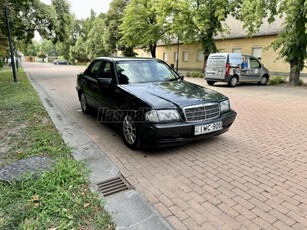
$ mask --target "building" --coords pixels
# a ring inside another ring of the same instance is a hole
[[[237,52],[254,55],[259,58],[266,68],[267,67],[271,72],[280,73],[289,73],[290,69],[290,64],[278,58],[278,52],[268,47],[277,37],[280,32],[281,33],[283,20],[281,19],[276,19],[273,23],[269,24],[266,20],[257,33],[252,37],[246,37],[247,34],[243,28],[243,23],[229,16],[224,24],[224,28],[228,30],[228,33],[218,34],[215,38],[216,45],[219,52]],[[161,43],[157,44],[156,56],[176,68],[178,54],[179,52],[178,67],[179,72],[186,72],[201,71],[204,67],[204,60],[200,43],[190,44],[185,44],[175,41],[172,44],[168,45]],[[150,57],[150,54],[141,49],[134,49],[138,56]],[[307,73],[307,67],[301,72],[303,73]]]

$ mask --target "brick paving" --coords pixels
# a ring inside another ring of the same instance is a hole
[[[75,75],[83,69],[79,67],[45,65],[39,69],[37,64],[25,64],[33,79],[39,82],[44,89],[50,96],[51,103],[56,103],[97,144],[117,166],[125,177],[138,191],[142,192],[164,218],[176,229],[307,229],[307,87],[299,88],[250,85],[240,85],[235,88],[229,88],[221,83],[209,88],[216,90],[228,96],[231,100],[231,104],[238,114],[237,118],[230,131],[220,136],[190,143],[179,147],[156,150],[147,149],[135,152],[130,150],[124,145],[118,132],[110,126],[96,123],[94,116],[86,116],[81,112],[75,89]],[[201,85],[207,86],[203,79],[186,79]]]

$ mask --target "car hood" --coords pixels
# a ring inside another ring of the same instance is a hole
[[[124,85],[120,85],[121,88],[126,91],[142,100],[156,109],[182,107],[200,104],[210,101],[216,101],[227,98],[225,96],[217,92],[195,84],[184,81],[171,81],[167,82],[160,82],[148,83]]]

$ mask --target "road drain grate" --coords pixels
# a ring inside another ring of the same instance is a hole
[[[132,187],[126,179],[121,175],[120,175],[116,177],[99,183],[97,183],[98,189],[98,191],[102,193],[104,195],[102,196],[107,196],[123,191],[130,189]]]

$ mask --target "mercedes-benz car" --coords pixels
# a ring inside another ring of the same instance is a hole
[[[229,99],[225,96],[217,92],[195,84],[186,81],[168,65],[161,60],[152,58],[131,58],[109,57],[100,57],[93,60],[83,73],[78,74],[76,87],[82,111],[87,114],[90,111],[98,111],[97,119],[102,122],[118,123],[122,132],[123,140],[128,147],[135,150],[143,146],[167,146],[181,144],[194,140],[214,135],[219,135],[229,130],[236,117],[236,112],[231,109]]]

